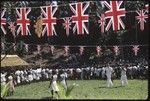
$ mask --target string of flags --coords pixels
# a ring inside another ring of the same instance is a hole
[[[42,37],[44,35],[48,35],[46,36],[50,37],[58,34],[61,29],[56,30],[57,24],[57,20],[63,19],[62,20],[64,21],[61,21],[64,33],[68,36],[71,33],[75,33],[78,35],[89,34],[89,25],[88,25],[90,17],[88,11],[90,4],[91,1],[86,1],[84,2],[70,3],[69,6],[69,15],[62,18],[58,18],[57,19],[56,14],[58,10],[58,6],[51,6],[53,5],[47,6],[42,6],[38,7],[41,9],[41,14],[39,20],[39,24],[42,26],[36,25],[34,25],[35,29],[35,31],[38,37]],[[112,29],[115,31],[122,30],[120,29],[125,29],[125,24],[123,19],[125,18],[126,14],[127,13],[131,11],[126,11],[124,5],[124,1],[103,1],[104,6],[106,9],[106,10],[103,14],[102,13],[98,20],[99,26],[100,31],[101,29],[101,33],[103,33]],[[17,18],[15,24],[14,22],[10,22],[9,24],[9,28],[14,36],[17,35],[18,35],[24,36],[31,35],[30,29],[31,27],[31,22],[28,16],[32,9],[31,8],[33,7],[24,7],[20,8],[15,8]],[[149,8],[148,10],[149,5],[145,5],[145,8],[134,12],[138,16],[135,16],[135,17],[138,22],[140,26],[141,31],[145,30],[144,29],[144,24],[148,18],[148,14]],[[1,14],[1,28],[2,32],[6,35],[7,34],[6,25],[7,21],[6,20],[6,9],[2,9]]]
[[[54,54],[54,52],[56,49],[56,47],[63,47],[65,53],[63,54],[66,56],[68,56],[70,52],[69,53],[70,48],[74,47],[79,48],[80,55],[84,55],[83,54],[85,50],[85,48],[89,48],[91,47],[96,49],[96,52],[99,57],[101,55],[103,50],[104,50],[106,49],[102,47],[106,47],[106,46],[85,46],[87,45],[81,46],[82,45],[76,46],[71,46],[67,45],[63,46],[55,45],[49,45],[51,54]],[[114,50],[114,53],[117,57],[120,53],[120,49],[123,47],[131,47],[133,52],[134,52],[134,55],[137,56],[140,49],[140,47],[149,46],[147,45],[116,45],[112,46],[107,46],[108,48],[112,50],[113,52]],[[32,47],[33,44],[25,44],[24,42],[23,46],[26,52],[29,52],[29,47]],[[36,49],[38,53],[39,55],[42,49],[43,46],[44,48],[44,45],[35,45],[37,49]],[[5,50],[5,45],[2,41],[1,43],[1,47],[2,51]],[[16,51],[17,49],[17,45],[16,47],[15,43],[11,43],[13,44],[13,50]]]

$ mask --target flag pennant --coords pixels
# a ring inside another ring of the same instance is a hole
[[[115,53],[115,55],[118,55],[119,53],[119,46],[113,46],[113,49]]]
[[[84,34],[85,33],[89,34],[88,27],[87,29],[86,22],[87,24],[89,20],[89,16],[90,15],[86,14],[85,13],[89,6],[89,2],[80,2],[76,3],[72,3],[69,5],[72,12],[73,12],[72,19],[72,23],[74,24],[73,28],[73,32],[74,34],[76,30],[78,35],[80,34]]]
[[[25,45],[25,49],[27,53],[28,51],[28,44],[24,44]]]
[[[13,48],[15,52],[17,50],[16,45],[17,44],[13,43]]]
[[[50,47],[51,51],[51,54],[55,53],[54,52],[55,47],[51,45]]]
[[[103,14],[100,15],[102,16],[99,16],[100,21],[99,19],[98,22],[99,23],[101,24],[98,26],[101,26],[101,33],[104,33],[105,27],[104,29],[105,23],[105,15]]]
[[[11,31],[14,37],[16,37],[15,33],[16,29],[15,31],[16,27],[14,22],[9,22],[11,23],[7,23],[9,24],[9,28]]]
[[[80,50],[79,48],[80,52],[80,55],[82,55],[84,51],[84,46],[80,46]]]
[[[39,55],[41,50],[41,45],[37,45],[37,50]]]
[[[1,43],[1,49],[4,50],[5,50],[5,45],[2,41]]]
[[[52,37],[50,36],[57,35],[55,29],[54,25],[56,25],[56,17],[54,17],[54,15],[58,7],[56,6],[43,6],[45,7],[41,7],[41,11],[43,18],[43,22],[44,28],[42,32],[42,34],[43,36],[46,32],[47,34],[47,36]]]
[[[106,10],[105,15],[105,19],[107,20],[106,25],[105,31],[106,30],[107,32],[110,28],[112,24],[112,27],[115,32],[116,31],[121,29],[121,26],[124,30],[125,28],[125,26],[121,18],[124,17],[125,17],[125,13],[126,13],[125,9],[123,6],[121,9],[122,4],[124,6],[123,3],[124,5],[123,1],[109,1],[109,3],[106,1],[103,2],[104,4],[108,10]]]
[[[69,31],[71,28],[71,18],[69,17],[65,17],[67,18],[63,18],[64,22],[63,25],[66,30],[66,35],[68,36],[69,35]]]
[[[19,26],[17,29],[17,36],[21,31],[21,34],[22,36],[31,35],[29,28],[30,22],[29,18],[27,18],[28,15],[31,10],[31,8],[27,8],[25,7],[23,8],[16,8],[16,12],[18,17],[17,20],[17,26]]]
[[[39,16],[37,19],[37,21],[35,25],[34,24],[35,30],[35,32],[39,38],[42,36],[43,36],[42,33],[43,29],[42,31],[42,27],[43,21],[42,16]]]
[[[6,18],[4,18],[4,17],[6,10],[7,9],[2,9],[1,14],[1,28],[2,32],[6,35],[7,32],[6,31],[4,27],[5,24],[6,26]]]
[[[139,50],[139,45],[134,45],[133,48],[134,54],[136,57]]]
[[[99,56],[101,52],[101,50],[102,50],[100,46],[98,46],[96,47],[97,53],[98,57]]]
[[[69,52],[69,46],[65,46],[65,56],[68,56]]]
[[[147,12],[143,10],[139,10],[141,11],[137,11],[135,12],[139,15],[135,17],[137,18],[135,19],[139,20],[138,23],[140,23],[140,28],[143,32],[144,28],[144,22],[146,22],[146,18],[148,18],[148,15],[144,14]]]

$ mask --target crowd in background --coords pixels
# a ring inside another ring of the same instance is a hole
[[[68,81],[69,80],[88,80],[93,79],[102,80],[106,79],[106,72],[105,70],[106,66],[100,67],[89,66],[82,68],[77,67],[71,68],[59,68],[53,69],[49,67],[37,67],[25,69],[18,69],[11,71],[2,71],[1,74],[1,84],[5,84],[9,79],[7,78],[11,75],[13,77],[13,81],[15,85],[27,84],[33,82],[49,80],[52,78],[52,71],[56,71],[59,76],[59,72],[62,71],[66,72]],[[111,67],[112,67],[114,72],[112,74],[112,79],[120,79],[121,75],[121,68],[124,67],[127,69],[127,78],[130,79],[147,79],[148,77],[148,65],[140,64],[140,63],[136,65],[123,65],[117,66],[112,65]]]

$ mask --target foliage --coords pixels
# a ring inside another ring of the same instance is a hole
[[[4,98],[6,97],[9,89],[9,83],[11,82],[6,83],[8,84],[2,85],[1,83],[1,97]]]
[[[66,92],[65,89],[60,83],[58,83],[59,91],[60,89],[59,94],[61,99],[73,99],[71,95],[70,97],[72,90],[73,92],[73,89],[78,85],[76,84],[75,83],[69,86],[68,87]]]

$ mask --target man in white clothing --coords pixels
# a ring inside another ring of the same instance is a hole
[[[126,73],[126,68],[124,66],[121,71],[121,85],[124,86],[128,84]]]
[[[109,63],[107,68],[106,66],[106,70],[107,82],[107,87],[112,87],[113,85],[111,78],[112,73],[113,71],[112,67],[110,67]]]

